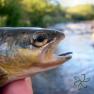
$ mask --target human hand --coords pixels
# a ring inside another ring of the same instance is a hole
[[[31,82],[31,79],[30,78],[26,78],[24,79],[18,80],[11,83],[7,85],[2,88],[2,93],[0,91],[0,94],[34,94],[33,93]]]

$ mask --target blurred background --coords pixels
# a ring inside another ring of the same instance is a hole
[[[64,52],[73,52],[72,57],[72,59],[55,69],[47,71],[48,72],[43,72],[32,77],[33,86],[34,94],[94,94],[94,0],[0,0],[0,27],[5,27],[3,26],[12,27],[18,27],[22,26],[27,27],[45,27],[57,29],[65,33],[66,37],[59,45],[56,52],[58,54],[63,51]]]
[[[0,0],[0,26],[39,26],[46,27],[57,23],[74,22],[84,21],[89,20],[93,20],[94,18],[94,1],[92,0],[76,0],[78,1],[72,0]]]

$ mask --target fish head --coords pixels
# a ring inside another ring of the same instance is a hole
[[[65,38],[65,34],[64,33],[57,30],[44,28],[40,29],[31,29],[33,28],[28,29],[24,29],[20,28],[21,29],[7,29],[5,33],[1,33],[3,34],[1,40],[1,45],[4,45],[5,47],[4,51],[6,52],[4,57],[1,53],[1,58],[0,56],[2,62],[0,63],[0,67],[2,67],[5,72],[6,72],[8,80],[6,81],[8,82],[19,79],[44,71],[55,68],[60,65],[62,64],[71,58],[71,57],[70,53],[65,53],[61,52],[63,53],[59,55],[58,56],[55,52],[57,48],[57,47],[61,41],[62,40]],[[3,46],[2,49],[4,48]],[[3,51],[2,52],[3,54]]]

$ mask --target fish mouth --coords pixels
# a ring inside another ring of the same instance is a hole
[[[44,68],[47,67],[54,67],[64,63],[65,62],[71,59],[72,57],[72,52],[68,52],[57,55],[58,54],[54,54],[56,49],[57,49],[57,47],[60,42],[60,39],[58,42],[57,39],[54,39],[54,40],[45,46],[42,50],[41,54],[40,55],[40,59],[41,63],[39,64],[37,64]]]
[[[65,56],[69,55],[69,56],[73,53],[71,52],[68,52],[64,53],[58,55],[60,56]]]
[[[71,59],[72,57],[72,52],[68,52],[60,54],[57,56],[60,58],[65,58],[65,61],[64,62]]]

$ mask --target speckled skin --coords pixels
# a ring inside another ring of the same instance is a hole
[[[59,31],[45,28],[35,28],[31,27],[25,28],[24,27],[16,28],[8,27],[10,28],[4,27],[6,28],[0,28],[0,87],[1,87],[6,84],[12,81],[24,78],[24,77],[33,75],[34,74],[54,68],[63,63],[71,58],[71,56],[69,55],[59,56],[54,54],[55,48],[56,50],[56,46],[63,38],[64,40],[65,35]],[[47,36],[44,42],[37,42],[33,39],[36,35],[40,35],[38,34],[43,34]],[[40,46],[35,46],[37,45],[42,45]]]

